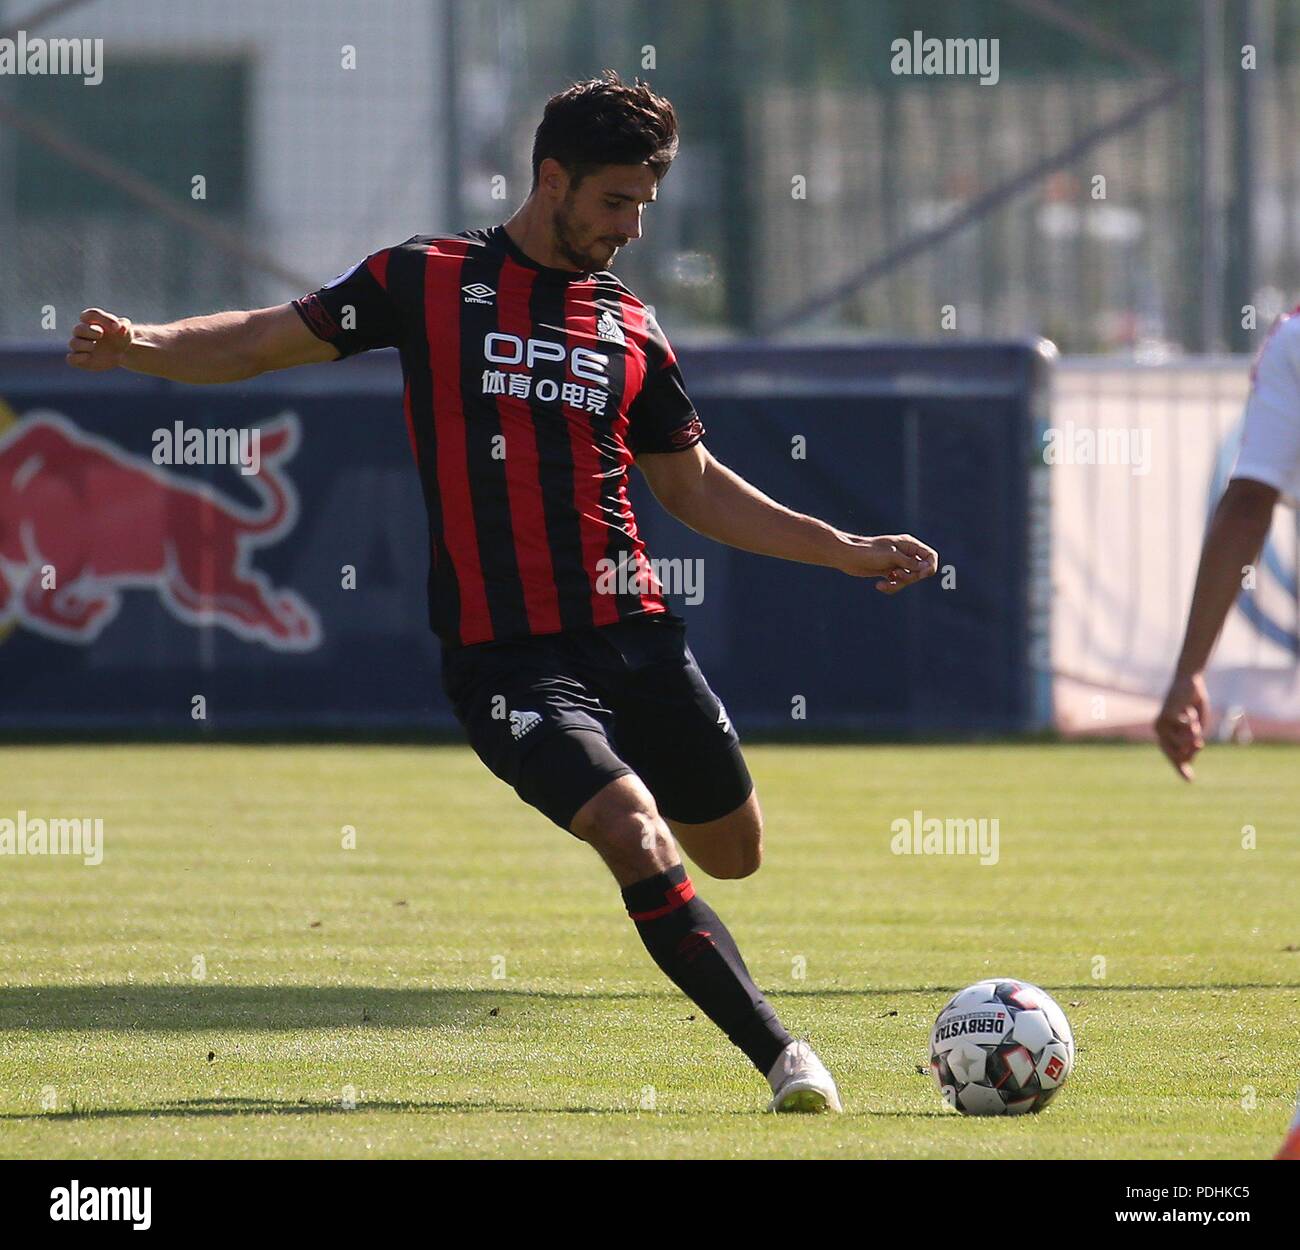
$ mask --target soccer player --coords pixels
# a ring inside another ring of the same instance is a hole
[[[1243,567],[1254,563],[1268,534],[1276,502],[1283,496],[1293,508],[1300,497],[1300,315],[1299,307],[1276,323],[1260,352],[1252,374],[1252,387],[1245,411],[1242,444],[1230,480],[1212,518],[1204,543],[1182,648],[1168,692],[1154,726],[1161,749],[1184,780],[1194,781],[1193,758],[1203,746],[1210,708],[1203,674],[1228,614],[1240,591]]]
[[[1285,1138],[1274,1158],[1280,1160],[1295,1160],[1300,1161],[1300,1098],[1298,1098],[1295,1113]]]
[[[531,194],[505,224],[450,235],[418,236],[376,252],[319,290],[282,306],[142,327],[98,309],[84,311],[70,341],[69,364],[85,369],[126,368],[190,383],[224,382],[382,347],[398,347],[403,370],[405,419],[429,514],[429,618],[443,645],[442,684],[471,744],[488,768],[549,819],[596,849],[621,888],[625,907],[652,959],[769,1079],[774,1111],[841,1110],[836,1083],[807,1043],[793,1039],[749,974],[729,930],[696,891],[678,853],[679,844],[702,871],[718,878],[743,878],[759,868],[763,819],[736,732],[685,643],[684,622],[666,607],[625,492],[629,466],[636,463],[662,506],[690,527],[727,545],[877,580],[876,589],[891,595],[936,572],[937,553],[909,535],[858,536],[777,504],[710,456],[672,348],[649,309],[608,270],[620,248],[635,240],[678,147],[674,107],[641,82],[629,86],[608,71],[601,79],[577,83],[549,100],[534,139]]]

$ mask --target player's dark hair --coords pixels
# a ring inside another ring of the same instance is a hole
[[[625,84],[613,70],[605,70],[600,78],[575,83],[549,99],[535,135],[532,155],[533,187],[537,185],[541,163],[548,156],[558,161],[570,175],[574,188],[595,169],[608,165],[648,165],[658,181],[663,178],[678,150],[677,119],[673,105],[638,78],[634,84]]]

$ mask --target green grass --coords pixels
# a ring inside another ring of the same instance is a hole
[[[1300,750],[1265,746],[1211,749],[1195,786],[1180,785],[1151,747],[1002,745],[958,747],[752,747],[748,753],[767,815],[767,864],[747,881],[694,880],[732,929],[752,970],[793,1032],[810,1037],[839,1079],[848,1112],[841,1118],[763,1116],[767,1085],[649,962],[597,857],[521,804],[463,748],[174,746],[7,748],[0,756],[0,817],[91,814],[105,820],[104,863],[0,855],[0,1157],[764,1156],[921,1157],[1261,1157],[1275,1150],[1293,1106],[1300,1054],[1300,916],[1295,885],[1300,878]],[[946,1111],[921,1065],[932,1016],[954,988],[998,972],[1033,980],[1057,994],[1079,1040],[1075,1075],[1050,1109],[1026,1120],[970,1120]],[[890,822],[919,808],[927,815],[998,817],[1001,861],[892,855]],[[342,850],[343,826],[356,827],[356,850]],[[1244,825],[1255,827],[1258,849],[1241,848]]]

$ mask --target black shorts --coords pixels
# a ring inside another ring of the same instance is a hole
[[[514,787],[521,797],[567,831],[579,809],[612,780],[635,772],[652,793],[663,817],[684,823],[701,823],[725,816],[748,798],[753,786],[737,737],[723,706],[707,684],[685,640],[685,623],[671,614],[650,614],[608,626],[522,640],[443,649],[442,684],[474,750],[493,773]]]

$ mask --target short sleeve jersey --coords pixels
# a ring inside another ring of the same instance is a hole
[[[1255,480],[1275,488],[1294,507],[1300,499],[1300,314],[1298,308],[1281,319],[1272,330],[1259,354],[1252,372],[1252,387],[1246,406],[1242,442],[1232,477]]]
[[[428,511],[430,548],[429,603],[431,625],[447,645],[470,645],[595,627],[667,609],[628,500],[628,469],[637,455],[682,452],[701,440],[704,430],[689,398],[672,348],[648,307],[610,272],[572,272],[537,265],[498,226],[453,236],[417,237],[373,254],[320,289],[293,302],[308,329],[346,356],[380,347],[397,347],[403,368],[405,420]]]

